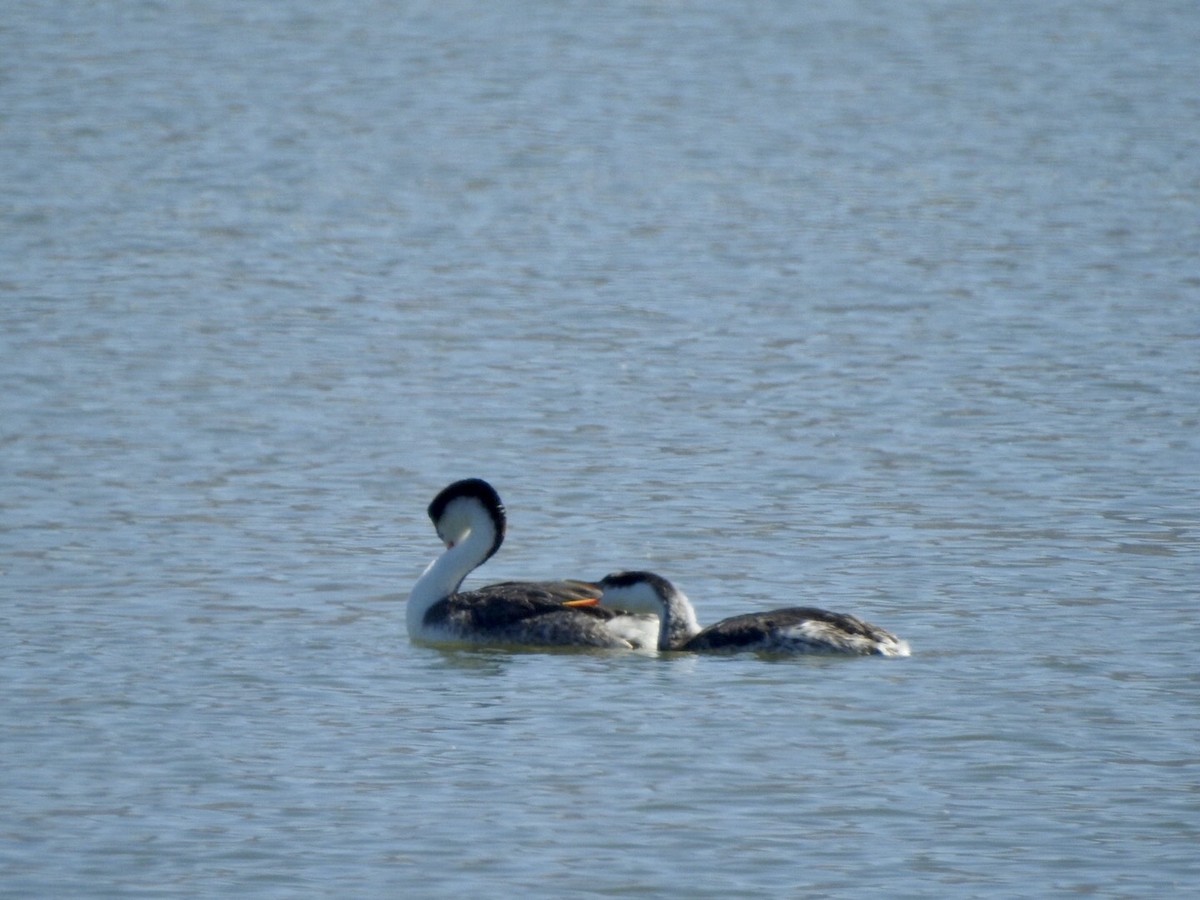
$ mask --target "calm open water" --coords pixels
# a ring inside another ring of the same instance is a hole
[[[1200,889],[1200,56],[1200,7],[1188,2],[841,3],[61,2],[12,6],[0,29],[0,896],[574,896],[1170,896]],[[661,658],[634,654],[445,652],[408,645],[402,608],[408,588],[439,548],[423,508],[442,485],[466,475],[491,479],[511,508],[509,543],[471,582],[655,568],[689,592],[703,621],[791,602],[857,613],[912,641],[911,660]]]

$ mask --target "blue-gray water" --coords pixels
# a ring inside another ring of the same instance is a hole
[[[156,2],[11,4],[0,37],[0,896],[864,896],[1166,896],[1200,888],[1200,253],[1200,9],[1190,2],[620,3]],[[406,590],[439,548],[423,509],[441,486],[464,475],[491,479],[511,508],[509,543],[469,584],[511,577],[598,577],[615,568],[653,568],[681,584],[704,620],[796,602],[856,613],[909,639],[915,656],[897,661],[445,652],[410,646],[403,626]]]

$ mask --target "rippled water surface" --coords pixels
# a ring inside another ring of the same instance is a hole
[[[1200,688],[1195,649],[1200,639],[1200,13],[1192,3],[390,3],[33,3],[6,12],[0,40],[0,896],[863,896],[1172,896],[1200,888]],[[508,543],[469,584],[515,577],[598,577],[617,568],[654,568],[687,590],[703,621],[794,602],[855,613],[911,641],[911,660],[706,658],[623,654],[452,652],[410,646],[403,626],[406,591],[440,547],[423,512],[436,490],[465,475],[489,478],[510,507]]]

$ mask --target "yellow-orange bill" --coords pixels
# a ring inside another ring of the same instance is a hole
[[[571,600],[563,601],[563,605],[569,607],[584,607],[595,606],[599,604],[599,598],[583,598],[585,599]]]

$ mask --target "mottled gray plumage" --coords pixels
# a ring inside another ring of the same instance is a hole
[[[429,505],[428,514],[447,550],[430,565],[411,590],[406,617],[410,639],[425,643],[466,643],[495,646],[560,646],[629,648],[654,645],[658,621],[600,607],[571,605],[582,602],[596,603],[602,593],[597,585],[585,581],[505,582],[469,591],[459,591],[465,577],[500,549],[506,530],[506,511],[496,491],[483,479],[465,479],[445,487]]]
[[[487,635],[487,642],[526,646],[565,645],[622,648],[628,649],[635,644],[613,632],[612,625],[623,614],[612,609],[598,606],[566,607],[565,602],[600,598],[599,587],[583,582],[567,581],[562,582],[502,582],[476,590],[457,593],[435,603],[425,615],[426,626],[452,639],[456,637],[466,642],[479,642],[479,635]]]
[[[729,652],[748,651],[785,654],[822,652],[862,655],[907,656],[910,652],[908,644],[889,632],[853,616],[810,607],[795,607],[738,615],[701,629],[689,599],[668,580],[653,572],[617,572],[605,577],[599,584],[604,593],[602,603],[619,605],[637,612],[655,612],[661,620],[657,649],[696,652]]]

